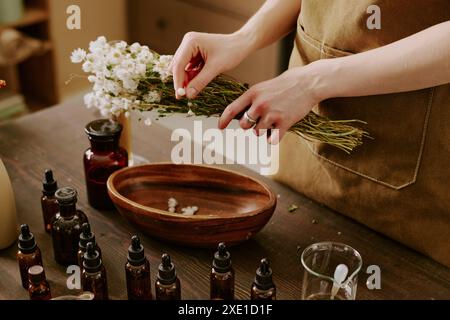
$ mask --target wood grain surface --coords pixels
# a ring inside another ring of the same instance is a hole
[[[266,257],[271,260],[279,299],[300,299],[303,271],[300,262],[301,251],[311,243],[325,241],[339,241],[356,248],[361,254],[364,262],[363,269],[359,276],[358,299],[450,299],[450,269],[445,267],[330,210],[281,185],[239,166],[227,167],[257,178],[267,183],[279,196],[277,208],[268,225],[251,240],[231,249],[233,264],[236,271],[236,296],[240,299],[248,299],[251,284],[260,259]],[[43,255],[45,270],[55,296],[76,293],[67,290],[65,269],[54,262],[50,236],[44,232],[40,203],[42,172],[47,168],[52,168],[60,186],[75,186],[79,191],[79,208],[86,211],[101,248],[108,274],[110,294],[111,299],[126,299],[126,293],[124,266],[130,237],[137,231],[117,212],[99,212],[89,207],[87,203],[82,166],[82,154],[89,144],[83,130],[84,125],[95,118],[90,111],[84,109],[81,102],[55,107],[0,126],[0,155],[11,177],[15,192],[20,223],[28,223],[35,234]],[[193,249],[172,245],[142,235],[142,240],[151,263],[152,277],[154,281],[161,254],[167,252],[172,256],[182,283],[182,299],[209,299],[209,273],[214,249]],[[154,162],[170,162],[170,154],[173,144],[170,140],[170,132],[162,126],[154,125],[149,128],[136,123],[134,137],[134,151]],[[15,258],[16,245],[0,253],[0,299],[28,299],[27,292],[21,287],[18,268]],[[365,285],[368,276],[365,271],[369,265],[379,265],[382,273],[382,289],[370,291]],[[288,206],[295,204],[300,208],[292,213],[288,213]]]

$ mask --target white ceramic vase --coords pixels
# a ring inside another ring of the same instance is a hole
[[[13,244],[16,240],[18,235],[18,229],[15,200],[10,180],[5,167],[1,159],[0,160],[0,250],[7,248]]]

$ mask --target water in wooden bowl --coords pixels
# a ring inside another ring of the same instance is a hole
[[[108,191],[115,205],[121,214],[139,229],[149,235],[171,242],[188,246],[214,248],[220,242],[226,242],[230,245],[236,244],[248,239],[262,229],[270,219],[276,207],[276,196],[265,184],[245,175],[214,167],[193,165],[155,164],[127,168],[114,173],[108,181]],[[181,214],[168,212],[168,198],[175,198],[178,202],[177,213],[182,208],[190,206],[196,206],[200,209],[195,216],[186,216]]]

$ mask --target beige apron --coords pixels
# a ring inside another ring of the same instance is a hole
[[[368,122],[365,128],[375,140],[365,140],[364,145],[350,155],[324,144],[307,142],[290,133],[281,143],[280,171],[275,178],[311,198],[423,253],[450,267],[450,84],[438,87],[405,93],[363,97],[331,99],[323,102],[313,110],[332,119],[358,119]],[[291,59],[291,67],[302,66],[317,60],[351,55],[388,44],[450,19],[450,0],[444,0],[371,0],[303,0],[295,46]],[[381,30],[369,30],[366,24],[368,17],[367,8],[374,4],[381,8]]]

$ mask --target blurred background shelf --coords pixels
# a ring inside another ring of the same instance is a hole
[[[233,32],[242,26],[257,10],[264,2],[264,0],[94,0],[1,0],[0,1],[23,1],[23,16],[6,23],[0,23],[0,32],[11,29],[17,30],[25,35],[42,41],[45,45],[45,50],[33,55],[21,63],[11,63],[0,67],[0,78],[7,80],[9,92],[23,97],[28,112],[34,112],[80,95],[90,89],[90,83],[81,77],[75,77],[70,83],[66,82],[74,74],[83,75],[79,65],[72,64],[70,60],[71,52],[78,47],[87,48],[91,41],[102,35],[111,40],[124,40],[130,42],[140,42],[163,54],[173,54],[187,31],[193,31],[215,33],[226,33]],[[291,48],[292,40],[288,38],[254,54],[233,70],[229,74],[240,81],[252,84],[274,77],[281,73],[286,67]],[[81,29],[71,30],[67,28],[68,6],[77,5],[81,11]]]
[[[0,23],[0,29],[11,28],[20,28],[28,26],[45,22],[49,21],[49,15],[46,10],[42,8],[30,7],[26,7],[22,18],[18,20],[12,22],[6,23]]]
[[[38,40],[42,43],[41,48],[35,52],[31,53],[25,60],[17,62],[12,62],[0,66],[0,78],[7,80],[9,94],[22,98],[23,102],[19,108],[12,106],[8,108],[5,106],[8,101],[4,94],[0,98],[0,104],[4,106],[3,114],[0,114],[0,121],[6,119],[8,114],[12,117],[24,114],[30,111],[36,111],[59,102],[59,91],[57,86],[56,69],[56,62],[53,51],[54,45],[51,35],[50,24],[50,15],[49,4],[47,0],[15,0],[23,2],[23,14],[17,19],[0,24],[0,33],[12,29],[16,30],[25,36]],[[20,108],[21,112],[10,112],[7,110],[19,110]],[[19,40],[17,45],[20,51],[21,45]]]

